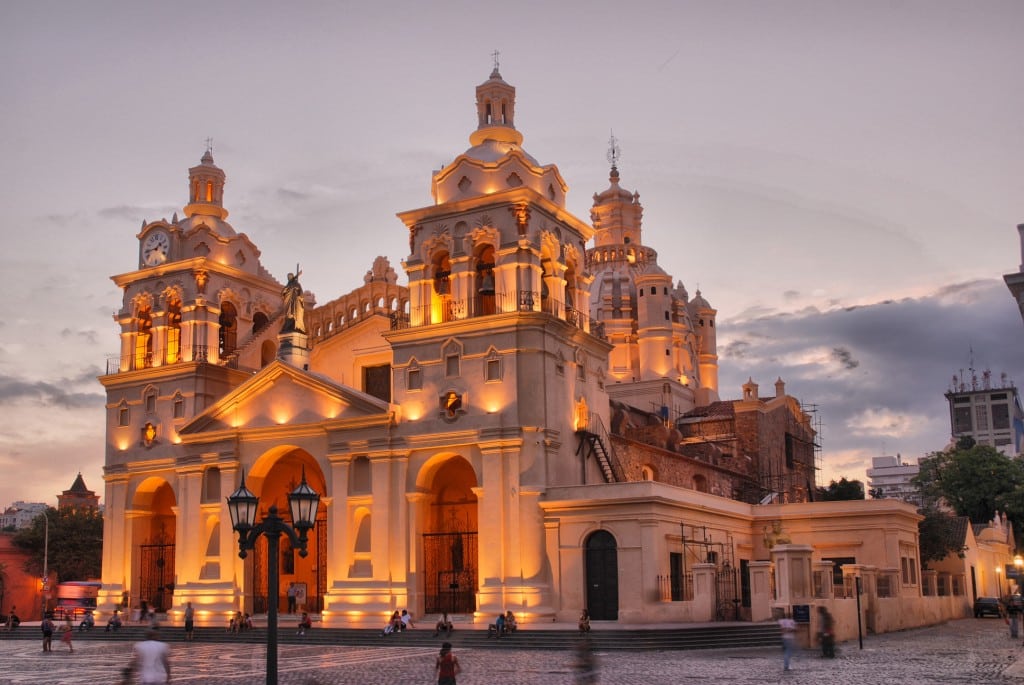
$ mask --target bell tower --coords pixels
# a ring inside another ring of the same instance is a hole
[[[189,169],[189,204],[184,207],[184,213],[187,218],[197,215],[204,216],[212,216],[222,220],[227,218],[228,212],[223,206],[223,195],[226,175],[214,162],[212,151],[212,141],[208,141],[208,145],[199,165]]]

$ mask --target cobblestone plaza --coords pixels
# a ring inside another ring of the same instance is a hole
[[[863,651],[855,641],[842,644],[837,659],[824,660],[815,652],[798,650],[792,672],[782,671],[781,649],[640,652],[622,651],[598,653],[601,683],[621,685],[676,685],[682,682],[748,683],[820,683],[860,685],[972,683],[1024,683],[1024,650],[1018,640],[1011,640],[1002,621],[987,619],[964,619],[933,627],[865,638]],[[379,647],[281,646],[279,683],[301,685],[357,685],[434,683],[434,649],[383,644]],[[119,672],[130,658],[131,642],[78,640],[73,654],[57,642],[52,653],[44,654],[38,641],[0,639],[0,684],[107,685],[118,682]],[[573,652],[517,649],[514,637],[491,648],[456,650],[463,667],[459,685],[523,684],[533,685],[573,684]],[[172,682],[217,685],[263,682],[265,675],[265,650],[261,645],[221,643],[213,644],[172,642]]]

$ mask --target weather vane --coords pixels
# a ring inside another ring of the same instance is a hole
[[[611,132],[609,140],[609,149],[607,155],[607,159],[613,168],[616,168],[621,155],[621,150],[615,137],[613,132]]]
[[[491,55],[493,59],[494,65],[494,72],[499,72],[499,59],[500,53],[498,50],[494,50]]]

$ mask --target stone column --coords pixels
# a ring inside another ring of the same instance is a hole
[[[693,621],[698,622],[706,622],[715,620],[715,605],[717,596],[716,579],[716,565],[711,563],[692,564],[692,569],[694,588],[694,600]]]
[[[771,575],[772,561],[752,561],[748,564],[750,579],[751,601],[751,621],[755,623],[772,619],[772,604],[773,598],[771,590]]]

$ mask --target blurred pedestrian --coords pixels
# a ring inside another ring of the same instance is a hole
[[[151,628],[146,631],[146,639],[136,644],[133,648],[133,658],[130,670],[138,675],[138,680],[141,685],[161,685],[170,681],[169,649],[167,644],[159,640],[159,632],[157,628]]]
[[[778,622],[781,633],[783,652],[784,671],[792,670],[790,664],[795,644],[797,627],[795,621],[789,616],[785,614],[778,620]]]
[[[821,644],[822,655],[827,658],[833,658],[835,655],[835,642],[834,619],[828,610],[823,606],[818,606],[819,626],[819,636]]]
[[[456,677],[461,671],[461,667],[457,658],[451,652],[451,643],[444,642],[435,663],[435,671],[437,675],[437,685],[456,685]]]
[[[574,667],[574,682],[578,685],[595,685],[598,681],[598,673],[597,662],[593,652],[591,641],[589,636],[585,636],[577,641],[576,650],[576,657]]]
[[[66,644],[68,646],[69,652],[73,653],[73,647],[72,643],[73,629],[70,616],[68,616],[61,628],[61,642]]]

